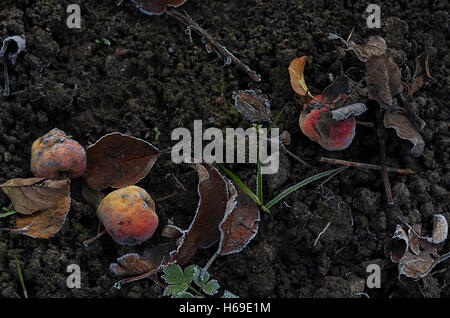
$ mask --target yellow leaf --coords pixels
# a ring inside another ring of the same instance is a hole
[[[312,96],[308,89],[305,81],[304,74],[303,74],[306,61],[306,56],[302,56],[304,57],[297,58],[292,61],[289,67],[290,80],[292,88],[296,93],[302,97],[312,97]]]

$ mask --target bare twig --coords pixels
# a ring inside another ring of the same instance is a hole
[[[287,154],[307,167],[311,167],[311,165],[299,157],[288,150],[282,142],[279,147]]]
[[[171,175],[175,181],[178,186],[185,192],[187,192],[186,188],[184,186],[175,175],[171,172],[170,173]]]
[[[380,150],[381,164],[382,170],[381,168],[382,175],[387,197],[388,202],[389,206],[394,204],[391,188],[387,171],[386,152],[386,131],[382,124],[379,124],[379,126],[377,130],[377,134],[379,142]],[[384,113],[383,112],[381,119],[382,117],[383,119]]]
[[[343,160],[339,159],[335,159],[323,157],[320,157],[319,160],[320,162],[324,162],[332,164],[343,165],[359,168],[371,170],[382,170],[382,166],[357,162]],[[409,169],[401,169],[389,167],[385,167],[388,172],[393,172],[401,174],[415,174],[418,173],[414,171]]]
[[[199,33],[205,40],[206,44],[209,48],[213,47],[219,55],[225,59],[225,64],[229,64],[233,63],[245,71],[253,80],[257,82],[261,81],[261,77],[257,73],[250,69],[250,67],[242,62],[237,58],[227,49],[222,45],[215,40],[208,32],[201,27],[187,15],[180,12],[175,9],[172,9],[165,12],[170,16],[174,17],[186,25],[189,30],[193,30]]]

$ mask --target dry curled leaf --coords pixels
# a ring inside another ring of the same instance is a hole
[[[398,225],[393,236],[385,246],[385,252],[391,259],[394,263],[398,263],[399,276],[404,275],[410,278],[417,279],[426,277],[436,265],[444,261],[450,257],[450,253],[439,255],[437,252],[437,244],[443,242],[447,237],[448,224],[446,218],[440,214],[436,214],[433,219],[433,229],[431,237],[422,236],[421,229],[423,228],[418,224],[411,226],[405,223]]]
[[[312,98],[312,94],[309,91],[305,81],[304,74],[304,69],[306,61],[306,56],[304,56],[299,58],[295,58],[290,64],[289,68],[290,80],[291,86],[296,93],[301,97],[308,101],[308,99]]]
[[[247,119],[252,122],[257,122],[270,121],[271,113],[270,107],[270,103],[267,96],[257,93],[252,90],[246,90],[244,91],[237,91],[233,92],[232,97],[234,99],[235,105],[238,111]]]
[[[367,111],[367,106],[363,103],[355,103],[353,104],[348,105],[332,110],[331,112],[333,120],[335,120],[342,121],[347,119],[352,116],[359,116],[363,114],[363,113]]]
[[[408,92],[412,95],[413,94],[422,87],[426,79],[430,79],[432,78],[430,74],[429,67],[429,54],[424,52],[423,53],[419,55],[416,59],[416,67],[415,72],[413,76],[412,82],[410,86],[410,92]]]
[[[445,254],[441,256],[435,257],[431,254],[426,252],[421,252],[418,256],[411,252],[407,252],[399,263],[399,276],[404,275],[410,278],[417,279],[426,277],[433,269],[437,265],[450,257],[450,253]]]
[[[135,184],[147,175],[150,170],[157,159],[158,154],[158,149],[151,144],[141,139],[120,133],[116,132],[101,137],[97,142],[86,149],[87,161],[87,168],[83,177],[90,187],[96,190],[103,190],[110,186],[114,188],[119,188]]]
[[[397,263],[399,262],[409,248],[409,243],[408,236],[404,229],[401,225],[397,225],[396,230],[393,236],[387,243],[385,246],[385,255],[391,258],[392,262]]]
[[[331,84],[323,90],[322,94],[322,98],[325,99],[334,100],[341,96],[342,95],[349,95],[352,91],[354,85],[352,81],[348,76],[344,75],[340,75],[335,78],[332,84]]]
[[[225,255],[240,252],[254,237],[257,233],[260,219],[260,212],[255,202],[237,186],[236,188],[230,180],[228,183],[228,188],[230,191],[230,199],[228,202],[224,217],[219,226],[221,236],[217,253],[219,255]]]
[[[188,229],[184,231],[177,249],[173,254],[172,261],[176,261],[181,266],[185,265],[199,248],[206,248],[217,242],[220,237],[218,225],[223,218],[228,200],[228,195],[227,182],[217,169],[210,165],[206,164],[193,164],[194,169],[196,169],[199,179],[198,187],[199,203],[194,217]]]
[[[386,53],[387,49],[387,45],[384,39],[380,36],[373,36],[369,37],[365,44],[361,45],[357,44],[354,42],[347,42],[341,37],[335,34],[329,33],[328,39],[333,40],[340,40],[347,48],[349,50],[353,51],[358,58],[363,62],[367,62],[368,59],[372,56],[380,56]]]
[[[110,271],[114,274],[118,276],[133,275],[138,275],[143,274],[149,272],[155,268],[155,265],[149,260],[135,253],[130,253],[122,256],[117,259],[117,263],[110,264]]]
[[[386,111],[384,117],[384,126],[387,128],[393,128],[396,132],[399,137],[403,139],[409,140],[413,145],[411,151],[411,155],[415,157],[419,157],[424,151],[425,143],[422,137],[414,123],[407,117],[401,114],[396,111]]]
[[[437,214],[435,215],[434,216],[434,221],[432,237],[432,242],[436,244],[437,244],[441,243],[447,239],[448,231],[448,223],[445,217],[441,214]]]
[[[391,57],[386,54],[379,56],[373,56],[369,57],[366,63],[366,79],[369,89],[369,97],[374,100],[377,101],[381,108],[390,109],[396,107],[392,98],[402,92],[401,77],[401,73],[397,64],[393,61]]]
[[[53,206],[62,198],[68,195],[70,191],[70,188],[68,180],[51,180],[43,178],[29,178],[25,179],[19,178],[14,178],[0,185],[0,187],[9,198],[11,201],[15,210],[22,214],[29,215],[39,211],[47,209]]]
[[[187,1],[185,0],[133,0],[133,1],[142,12],[146,14],[153,15],[159,15],[165,12],[167,7],[169,6],[174,7],[178,7],[185,3]]]
[[[35,213],[31,215],[18,216],[16,223],[16,231],[22,234],[35,238],[49,238],[55,235],[61,228],[65,222],[68,213],[70,209],[70,203],[71,201],[70,194],[68,194],[59,200],[56,204],[49,208]]]

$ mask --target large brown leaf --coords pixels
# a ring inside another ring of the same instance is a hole
[[[151,15],[159,15],[165,12],[168,5],[169,6],[176,7],[181,6],[184,2],[185,4],[186,0],[133,0],[136,4],[139,9],[144,13]]]
[[[11,201],[15,210],[22,214],[29,215],[38,211],[50,208],[56,204],[60,199],[68,195],[70,191],[70,188],[68,180],[50,180],[43,178],[29,178],[25,179],[19,178],[14,178],[0,185],[0,187],[9,198]]]
[[[177,262],[181,267],[186,264],[199,248],[206,248],[217,242],[220,238],[220,234],[218,226],[224,216],[228,201],[228,195],[227,182],[217,169],[210,165],[206,164],[192,164],[196,170],[199,178],[198,190],[199,198],[199,204],[192,222],[187,230],[183,234],[177,249],[173,255],[172,260]]]
[[[91,146],[86,149],[87,159],[87,168],[83,177],[90,187],[96,190],[103,190],[110,186],[114,188],[119,188],[135,184],[145,177],[157,159],[158,153],[158,149],[146,141],[127,135],[116,132],[104,136]]]
[[[30,215],[19,216],[16,221],[16,228],[19,233],[35,238],[48,238],[53,236],[60,230],[66,219],[66,217],[70,209],[70,203],[71,201],[70,194],[68,194],[61,199],[52,207]]]
[[[401,80],[401,73],[397,64],[393,61],[391,57],[386,54],[379,56],[374,55],[368,58],[366,65],[367,74],[366,75],[366,80],[369,87],[369,94],[370,98],[376,100],[383,109],[392,109],[394,106],[393,96],[397,95],[402,91]]]

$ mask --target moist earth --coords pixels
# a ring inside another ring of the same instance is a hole
[[[449,108],[448,1],[380,1],[381,29],[368,29],[366,22],[367,1],[299,1],[295,0],[187,1],[181,9],[263,78],[257,83],[235,65],[225,65],[223,58],[206,51],[201,38],[193,32],[190,37],[181,23],[168,15],[145,16],[128,0],[117,6],[113,0],[30,1],[14,0],[0,3],[0,39],[24,33],[28,46],[10,72],[12,96],[0,98],[0,184],[11,178],[30,177],[30,149],[33,141],[56,126],[86,147],[107,133],[118,131],[144,139],[163,149],[172,146],[171,131],[179,126],[192,130],[194,120],[202,118],[204,127],[248,127],[252,125],[235,110],[232,94],[235,90],[258,89],[269,97],[274,115],[286,106],[278,125],[291,134],[292,143],[286,148],[313,166],[308,168],[290,156],[282,155],[279,175],[265,177],[264,194],[267,199],[311,175],[335,167],[317,161],[320,156],[378,164],[380,159],[375,129],[358,125],[356,138],[347,150],[330,153],[301,134],[297,121],[301,107],[290,85],[288,67],[292,59],[306,55],[308,59],[305,70],[306,82],[315,94],[330,84],[329,69],[338,56],[337,43],[326,39],[329,32],[346,38],[353,31],[352,40],[361,44],[369,35],[382,35],[393,52],[400,68],[414,70],[416,57],[425,50],[431,53],[430,70],[433,78],[416,94],[417,113],[427,124],[422,132],[426,145],[422,156],[414,158],[409,155],[410,144],[389,131],[387,149],[388,166],[418,170],[416,175],[389,174],[395,205],[388,207],[381,175],[376,171],[348,168],[319,188],[317,183],[295,192],[273,207],[270,214],[262,212],[258,234],[241,253],[219,257],[209,271],[222,287],[241,297],[450,297],[448,262],[438,265],[425,284],[404,278],[399,281],[397,265],[384,256],[384,245],[394,232],[399,216],[411,224],[419,223],[431,231],[433,214],[441,213],[449,220]],[[145,253],[145,249],[160,242],[161,227],[149,241],[136,247],[121,247],[106,235],[86,248],[81,242],[97,234],[98,222],[96,211],[81,196],[82,179],[72,181],[72,206],[61,232],[49,239],[35,239],[15,233],[0,231],[0,296],[5,297],[23,297],[16,266],[18,258],[29,297],[162,297],[162,290],[149,279],[128,284],[119,289],[112,287],[119,279],[109,271],[109,264],[127,252]],[[175,164],[167,156],[160,158],[147,177],[138,183],[155,198],[161,226],[171,222],[187,229],[198,203],[196,172],[189,167]],[[228,166],[251,188],[255,188],[255,164]],[[80,4],[82,21],[80,30],[66,28],[67,6],[71,3]],[[378,264],[381,269],[381,288],[369,289],[366,284],[368,264]],[[78,264],[81,269],[81,288],[67,288],[68,264]],[[198,251],[190,263],[203,266],[216,250],[212,248]],[[343,67],[363,69],[363,64],[348,56]],[[0,220],[0,227],[14,227],[15,216]],[[368,122],[375,122],[375,110],[370,110],[359,119]],[[9,199],[0,192],[0,208],[9,206]],[[440,244],[441,253],[450,251],[450,243]],[[187,191],[177,186],[172,174],[183,184]],[[331,219],[331,224],[317,241],[319,235]],[[157,199],[176,193],[163,201]]]

